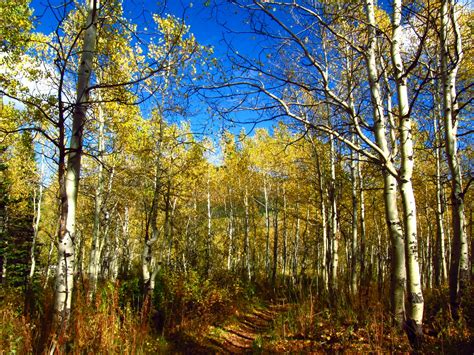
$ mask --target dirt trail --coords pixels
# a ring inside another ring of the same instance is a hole
[[[235,319],[231,320],[220,326],[210,326],[203,338],[200,342],[202,347],[207,347],[209,351],[220,353],[242,353],[251,352],[260,348],[263,339],[270,336],[269,332],[272,328],[275,321],[281,313],[285,312],[291,307],[287,303],[280,305],[271,305],[260,308],[255,308],[249,312],[237,315]]]

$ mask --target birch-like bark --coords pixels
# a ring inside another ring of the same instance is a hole
[[[282,262],[282,273],[286,278],[288,255],[288,241],[287,220],[287,205],[286,190],[284,186],[283,189],[283,241]]]
[[[174,244],[174,222],[175,214],[178,198],[176,197],[172,200],[171,209],[168,222],[166,227],[168,231],[168,238],[167,236],[168,244],[168,255],[167,257],[168,261],[168,265],[172,266],[171,262],[171,258]],[[177,265],[177,252],[176,255],[176,261],[175,265]]]
[[[250,230],[249,207],[248,196],[248,190],[247,186],[245,187],[244,204],[245,220],[244,231],[245,243],[244,247],[245,257],[245,265],[247,273],[247,277],[250,282],[251,278],[251,267],[250,242],[249,238]]]
[[[207,257],[206,264],[206,274],[209,275],[211,262],[210,264],[210,260],[211,256],[212,234],[212,218],[211,203],[210,180],[210,173],[208,170],[207,183],[207,228],[206,259]]]
[[[273,240],[273,256],[272,279],[272,284],[274,288],[276,285],[276,279],[278,263],[278,243],[279,235],[278,216],[279,212],[278,203],[278,189],[277,187],[277,192],[275,197],[274,206],[274,228],[273,233],[274,231]]]
[[[359,258],[360,264],[360,285],[361,287],[365,285],[366,273],[366,269],[365,264],[366,260],[365,255],[366,257],[366,235],[365,212],[364,190],[360,160],[357,165],[357,174],[359,182],[359,196],[360,218],[360,260]],[[357,156],[359,160],[359,155],[357,155]]]
[[[99,279],[103,279],[107,278],[106,274],[110,271],[109,267],[112,254],[116,252],[113,245],[109,240],[109,231],[112,220],[110,216],[114,214],[116,203],[109,212],[106,207],[108,207],[104,203],[106,196],[110,196],[112,191],[115,171],[113,166],[110,171],[109,178],[106,191],[102,188],[100,192],[102,196],[98,199],[101,206],[99,210],[100,215],[98,215],[98,230],[99,232],[97,240],[97,250],[95,251],[97,259],[93,261],[96,263],[96,268],[95,282],[97,283]],[[94,294],[95,290],[89,289],[89,298]]]
[[[62,225],[59,232],[58,263],[55,290],[55,316],[56,324],[61,327],[67,325],[71,309],[73,285],[74,255],[74,237],[76,229],[76,215],[77,197],[80,173],[83,139],[83,133],[86,117],[90,78],[91,76],[97,38],[97,24],[99,4],[99,0],[89,0],[87,17],[84,29],[84,35],[80,60],[78,69],[77,96],[73,111],[72,133],[70,143],[65,178],[59,183],[64,184],[63,192],[66,196],[68,202],[62,206],[61,215]]]
[[[334,141],[334,138],[331,134],[330,139],[330,182],[328,192],[330,211],[330,224],[329,222],[330,231],[328,240],[329,242],[329,289],[333,294],[337,288],[338,261],[338,217],[336,191],[336,165]]]
[[[98,110],[98,121],[99,125],[98,130],[98,157],[99,162],[98,169],[98,177],[95,195],[94,223],[93,228],[92,241],[90,255],[88,275],[89,273],[89,297],[92,297],[96,290],[100,264],[100,257],[101,232],[100,228],[101,222],[101,216],[103,200],[104,181],[103,166],[103,161],[102,161],[105,151],[105,143],[104,134],[105,122],[102,108],[99,103]]]
[[[391,46],[391,53],[398,98],[398,104],[401,162],[400,172],[399,176],[404,218],[405,232],[405,240],[407,275],[408,295],[409,307],[407,319],[408,332],[412,332],[414,334],[412,343],[416,348],[419,344],[423,335],[422,331],[424,304],[422,289],[418,255],[417,226],[417,218],[415,197],[413,189],[412,180],[414,161],[414,157],[412,131],[412,120],[410,116],[407,83],[407,76],[405,71],[401,54],[402,36],[403,29],[401,24],[402,12],[402,0],[394,0],[393,5],[393,14]]]
[[[172,245],[171,226],[171,222],[173,210],[173,205],[171,202],[171,177],[168,175],[167,177],[165,199],[165,207],[164,230],[164,236],[161,250],[160,251],[161,255],[163,255],[164,251],[167,250],[166,261],[166,265],[171,268],[171,253]],[[166,244],[168,245],[166,249]]]
[[[449,277],[451,310],[454,318],[458,317],[458,311],[466,285],[468,281],[469,273],[468,265],[469,261],[467,236],[465,230],[464,203],[464,196],[462,182],[462,173],[458,155],[457,132],[458,122],[456,117],[458,108],[457,102],[456,81],[457,73],[463,58],[462,42],[454,0],[443,0],[441,10],[441,29],[440,33],[441,43],[441,73],[443,101],[445,139],[446,153],[451,176],[451,190],[453,235],[452,239],[450,273]],[[450,26],[454,41],[454,55],[449,53],[449,40]],[[454,58],[452,63],[448,62],[450,57]]]
[[[161,159],[161,151],[163,139],[163,122],[160,116],[159,129],[159,136],[156,148],[155,174],[154,189],[152,204],[150,213],[151,239],[148,232],[148,227],[145,236],[145,240],[142,252],[142,273],[145,296],[147,297],[153,293],[155,283],[156,267],[156,263],[153,248],[159,237],[160,232],[157,225],[157,221],[159,204],[159,197],[162,186],[162,181],[161,176],[162,172]]]
[[[321,221],[322,247],[321,256],[322,264],[321,266],[324,288],[327,292],[329,289],[329,277],[328,279],[329,272],[325,261],[327,257],[328,249],[328,235],[327,237],[328,228],[325,198],[326,194],[324,190],[325,183],[322,168],[322,164],[314,142],[312,140],[313,146],[313,152],[315,159],[317,174],[318,178],[319,196],[320,203]]]
[[[232,195],[232,189],[229,189],[228,196],[229,194],[229,216],[228,237],[229,241],[228,250],[227,270],[232,270],[233,268],[233,261],[234,239],[234,209]]]
[[[357,167],[358,163],[356,159],[356,155],[351,149],[351,164],[350,168],[351,172],[352,198],[352,226],[351,253],[350,251],[351,259],[351,291],[354,296],[357,292],[358,281],[357,278],[357,268],[358,252],[357,248],[358,234],[358,211],[357,188]],[[355,141],[355,138],[352,139]]]
[[[392,308],[392,312],[396,323],[401,329],[405,318],[405,308],[404,304],[405,294],[406,273],[405,264],[405,246],[402,229],[398,213],[397,198],[397,179],[388,171],[393,171],[393,152],[390,152],[386,135],[387,124],[383,108],[376,57],[377,40],[376,33],[375,7],[373,0],[367,0],[366,4],[367,16],[369,24],[369,40],[367,50],[367,66],[373,111],[374,121],[375,140],[383,155],[385,166],[383,171],[384,181],[384,193],[385,215],[392,245],[392,284],[391,288]]]
[[[445,254],[445,243],[444,212],[445,209],[443,201],[443,191],[441,181],[441,156],[440,149],[441,141],[441,135],[439,128],[438,118],[435,118],[434,122],[435,140],[435,149],[436,171],[435,175],[436,193],[436,248],[434,264],[435,277],[435,285],[440,286],[447,278],[447,270]]]
[[[268,276],[269,274],[269,270],[270,264],[269,259],[269,255],[270,227],[270,223],[269,204],[267,182],[266,178],[264,178],[264,193],[265,213],[265,217],[266,235],[265,256],[265,269]]]
[[[44,147],[42,147],[40,167],[40,171],[39,188],[38,197],[34,199],[35,207],[34,205],[35,215],[33,227],[34,228],[33,233],[32,246],[31,244],[30,257],[31,261],[29,277],[29,282],[31,283],[35,272],[36,264],[36,259],[35,252],[37,239],[39,231],[39,226],[41,218],[41,211],[43,195],[43,188],[44,166],[45,168],[44,159]]]

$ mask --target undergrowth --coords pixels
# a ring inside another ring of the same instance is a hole
[[[158,353],[162,353],[192,346],[207,326],[231,321],[234,314],[256,307],[262,307],[266,304],[288,304],[289,308],[276,317],[270,330],[255,339],[253,346],[255,351],[359,351],[363,352],[384,351],[404,352],[411,351],[406,336],[392,325],[390,312],[385,297],[375,294],[354,297],[345,296],[329,302],[326,297],[316,296],[316,291],[311,288],[300,289],[288,286],[275,288],[263,283],[245,283],[232,275],[215,273],[211,278],[205,278],[194,272],[183,274],[176,272],[158,274],[155,291],[149,307],[145,307],[139,277],[131,278],[114,283],[102,283],[93,297],[88,296],[87,283],[78,284],[75,290],[73,311],[67,331],[58,336],[51,330],[52,299],[52,286],[45,289],[36,285],[26,294],[23,289],[2,288],[0,292],[0,347],[3,353]],[[471,297],[465,297],[462,316],[457,322],[450,317],[447,287],[425,292],[425,336],[422,350],[428,352],[460,352],[471,349],[473,345],[474,301]]]
[[[88,297],[87,282],[78,283],[75,288],[73,303],[74,305],[67,330],[58,335],[52,330],[51,317],[53,306],[52,285],[45,289],[41,287],[31,290],[27,295],[22,288],[2,288],[0,295],[0,345],[1,353],[106,353],[147,353],[166,352],[170,344],[164,338],[178,339],[183,334],[202,325],[224,318],[233,308],[239,299],[245,299],[245,289],[241,282],[224,275],[216,275],[211,279],[206,279],[191,271],[185,275],[177,272],[158,275],[151,304],[147,306],[142,294],[142,287],[138,277],[132,277],[116,283],[103,283],[98,286],[97,291],[92,297]]]

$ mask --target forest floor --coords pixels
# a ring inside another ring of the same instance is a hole
[[[118,288],[106,287],[90,302],[85,293],[77,293],[76,308],[72,316],[70,332],[61,339],[61,352],[74,354],[93,353],[181,354],[257,353],[413,353],[406,335],[392,325],[392,321],[383,297],[371,294],[365,297],[349,298],[341,293],[332,303],[308,290],[304,297],[286,290],[278,293],[258,291],[238,292],[238,288],[227,290],[196,279],[191,288],[178,282],[165,293],[169,302],[162,301],[161,306],[145,316],[128,305],[120,306]],[[418,354],[474,354],[474,285],[464,301],[460,320],[453,320],[450,314],[448,288],[426,291],[426,302],[423,345]],[[50,342],[43,339],[42,334],[48,335],[44,320],[39,311],[28,317],[23,314],[21,293],[8,292],[0,290],[0,353],[41,353],[50,348]],[[53,304],[44,301],[46,315]],[[50,300],[52,295],[42,294],[43,299]]]
[[[186,344],[196,349],[201,349],[206,352],[210,351],[220,353],[242,353],[263,350],[263,345],[267,342],[272,339],[272,334],[276,320],[293,305],[284,304],[272,304],[265,306],[259,306],[244,312],[236,310],[234,315],[221,324],[215,325],[209,325],[199,337],[194,339],[195,344]]]
[[[186,330],[173,340],[173,352],[189,354],[232,353],[335,353],[345,352],[354,353],[381,352],[413,353],[405,334],[388,325],[383,314],[378,314],[369,321],[362,323],[342,312],[338,315],[323,309],[316,310],[302,307],[301,304],[289,303],[285,300],[272,300],[238,307],[218,320],[207,325],[205,321],[191,331]],[[426,324],[423,346],[419,353],[474,354],[474,339],[470,330],[463,326],[462,330],[456,326],[446,327],[442,330],[436,328],[436,324]],[[311,320],[308,324],[305,320]]]
[[[312,310],[308,310],[307,314],[301,314],[302,310],[300,305],[288,303],[281,299],[278,303],[274,301],[237,309],[222,321],[212,324],[202,324],[199,329],[181,335],[174,343],[178,352],[197,354],[224,353],[319,353],[348,351],[353,352],[365,352],[385,350],[400,352],[409,352],[411,348],[404,334],[394,332],[392,328],[385,328],[380,323],[368,329],[360,327],[350,321],[339,323],[329,313],[324,311],[314,314]],[[318,322],[309,326],[316,331],[309,333],[301,332],[304,321],[308,316]]]

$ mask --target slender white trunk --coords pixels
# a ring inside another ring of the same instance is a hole
[[[338,261],[338,217],[336,191],[336,165],[334,141],[334,138],[331,134],[330,139],[330,179],[329,190],[330,212],[330,234],[328,239],[330,244],[329,273],[329,288],[331,292],[335,292],[337,287]]]
[[[325,189],[325,182],[322,169],[322,164],[314,142],[313,143],[313,153],[315,157],[316,167],[318,177],[319,195],[320,206],[321,220],[321,231],[322,237],[321,266],[324,288],[327,292],[329,289],[329,281],[328,274],[329,274],[326,261],[328,253],[328,235],[327,237],[328,227],[325,197],[326,196]]]
[[[98,177],[95,195],[95,201],[94,220],[93,231],[88,274],[89,272],[89,284],[90,286],[89,293],[90,298],[95,293],[97,285],[97,281],[100,265],[100,261],[101,227],[101,216],[103,200],[104,179],[103,168],[103,161],[102,161],[105,151],[104,133],[105,123],[103,112],[101,105],[99,103],[98,110],[98,121],[99,125],[98,134],[98,158],[99,162],[98,169]]]
[[[104,273],[106,269],[101,267],[104,260],[106,261],[106,266],[108,269],[110,257],[110,253],[115,252],[115,250],[112,250],[112,245],[110,244],[108,239],[111,220],[110,216],[112,215],[116,205],[112,207],[111,211],[107,210],[105,205],[102,204],[101,213],[104,216],[100,218],[100,232],[98,242],[98,250],[97,271],[98,273],[96,279],[105,278]],[[114,178],[115,171],[115,167],[112,167],[109,178],[107,189],[103,196],[110,196],[112,190]]]
[[[394,170],[393,163],[395,142],[392,142],[392,151],[390,151],[386,134],[387,124],[383,108],[376,57],[377,40],[376,33],[375,7],[373,0],[366,0],[366,4],[367,16],[369,24],[369,39],[367,51],[367,68],[371,93],[371,99],[373,108],[374,126],[376,143],[381,150],[384,156],[380,157],[385,161],[385,165],[383,173],[384,179],[384,192],[385,214],[387,224],[391,240],[392,248],[392,288],[391,292],[392,300],[392,312],[396,323],[401,328],[405,318],[405,310],[404,303],[406,278],[405,259],[405,245],[400,221],[398,213],[397,198],[397,182],[394,176],[388,172]]]
[[[244,200],[245,218],[245,224],[244,228],[245,228],[244,232],[245,236],[245,265],[246,267],[248,280],[251,280],[251,273],[250,252],[250,243],[249,239],[250,227],[249,212],[248,193],[248,189],[246,185],[245,190]]]
[[[286,190],[287,189],[283,188],[283,242],[282,263],[282,274],[286,277],[287,268],[288,254],[288,241],[287,220],[287,205]]]
[[[157,221],[159,204],[159,198],[162,186],[162,180],[161,151],[163,139],[163,123],[162,118],[160,118],[159,127],[159,137],[156,146],[155,177],[153,199],[150,213],[151,239],[149,235],[148,228],[146,228],[145,241],[142,252],[142,274],[145,294],[148,296],[152,294],[154,289],[155,281],[154,281],[157,270],[155,258],[153,251],[153,247],[159,237],[160,232],[157,225]]]
[[[434,121],[435,129],[435,148],[436,170],[435,178],[436,184],[436,213],[437,235],[436,241],[435,264],[435,282],[438,287],[447,279],[447,270],[445,254],[445,232],[443,216],[445,208],[443,202],[443,191],[441,181],[441,153],[440,155],[441,136],[439,129],[438,119],[436,117]]]
[[[228,253],[227,268],[228,270],[232,270],[233,266],[233,259],[234,237],[234,211],[232,197],[232,191],[230,188],[229,193],[229,217],[228,238],[229,238]]]
[[[393,3],[393,14],[391,48],[391,52],[398,97],[398,101],[401,160],[400,176],[399,176],[405,228],[405,241],[407,272],[408,298],[409,303],[408,320],[407,324],[414,333],[415,337],[413,345],[418,346],[422,336],[422,331],[424,304],[419,266],[417,232],[417,218],[415,198],[412,183],[412,179],[414,163],[414,157],[412,133],[412,120],[410,116],[406,74],[404,68],[401,54],[402,34],[403,29],[401,24],[402,10],[402,0],[395,0]]]
[[[35,273],[36,263],[35,251],[37,239],[39,231],[39,226],[41,218],[41,212],[43,193],[43,186],[44,166],[45,168],[44,159],[44,147],[42,147],[41,159],[40,166],[39,190],[37,200],[35,197],[35,217],[33,226],[34,230],[31,248],[30,254],[31,262],[29,277],[29,282],[31,282]]]
[[[267,182],[265,177],[264,180],[264,190],[265,212],[265,217],[266,235],[265,256],[265,269],[268,276],[269,272],[269,268],[270,266],[269,257],[269,251],[270,229],[270,223],[269,204],[268,197]]]
[[[67,154],[68,158],[65,178],[60,183],[66,185],[62,188],[66,195],[67,203],[62,211],[62,226],[59,233],[58,264],[55,291],[55,306],[56,322],[59,326],[66,325],[71,309],[73,285],[74,255],[74,237],[76,229],[76,206],[81,164],[83,131],[86,117],[89,85],[95,52],[97,33],[97,24],[99,4],[99,0],[89,0],[88,5],[88,13],[84,28],[84,36],[82,46],[82,52],[78,70],[77,95],[73,113],[72,132],[69,149]]]
[[[55,244],[53,239],[51,238],[48,254],[45,273],[44,278],[43,289],[45,289],[48,285],[51,269],[51,262],[52,256],[54,249]],[[59,233],[58,232],[54,234],[56,235]]]
[[[207,260],[206,261],[206,273],[209,274],[211,265],[211,257],[212,235],[212,219],[211,202],[210,179],[210,171],[208,171],[207,182],[207,237],[206,256]]]
[[[357,292],[357,287],[358,283],[357,276],[357,260],[358,252],[357,248],[358,234],[358,211],[357,188],[357,167],[358,163],[355,152],[351,151],[351,173],[352,195],[352,229],[351,250],[350,254],[351,258],[351,291],[354,296]],[[354,139],[354,143],[356,143],[355,138]]]
[[[278,253],[279,233],[278,216],[279,212],[278,203],[279,192],[279,188],[277,186],[276,193],[276,194],[273,206],[274,210],[273,219],[274,217],[273,240],[273,256],[272,279],[272,284],[275,288],[276,284],[276,280],[278,264]]]
[[[360,274],[360,283],[362,287],[365,279],[365,266],[366,258],[365,260],[366,250],[366,233],[365,216],[365,212],[364,189],[360,162],[358,162],[357,167],[357,172],[359,183],[359,193],[360,215]]]
[[[445,138],[446,153],[451,175],[451,190],[453,235],[452,240],[451,255],[450,278],[449,276],[451,310],[454,317],[458,318],[458,311],[468,279],[469,271],[468,243],[465,229],[464,198],[461,167],[458,155],[457,131],[458,123],[457,117],[458,106],[457,102],[456,81],[457,73],[463,58],[463,53],[461,37],[454,0],[443,0],[441,11],[441,56],[442,84]],[[453,34],[454,54],[449,52],[449,33]],[[449,62],[452,57],[452,62]]]
[[[165,234],[166,238],[164,239],[168,241],[168,247],[167,264],[171,266],[172,251],[173,245],[174,236],[173,235],[173,221],[177,203],[177,197],[175,197],[172,202],[170,207],[170,211],[166,213],[165,224],[165,230],[166,230]],[[167,198],[170,199],[170,196]]]

